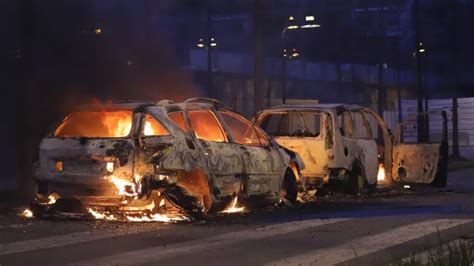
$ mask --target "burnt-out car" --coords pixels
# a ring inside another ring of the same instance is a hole
[[[342,185],[349,191],[355,193],[365,192],[377,185],[389,185],[395,183],[406,183],[427,184],[442,187],[446,186],[448,150],[446,113],[442,111],[438,124],[441,128],[442,138],[440,142],[433,142],[419,143],[412,138],[410,143],[408,138],[401,142],[400,129],[394,138],[385,123],[374,111],[369,108],[356,105],[332,104],[315,104],[313,105],[282,105],[259,112],[254,119],[256,123],[277,141],[281,145],[299,154],[304,162],[305,168],[302,172],[304,179],[304,185],[307,189],[320,188],[329,183]]]
[[[296,179],[303,164],[295,154],[287,151],[267,136],[265,132],[237,113],[218,101],[202,98],[195,98],[179,103],[166,100],[156,103],[146,103],[130,102],[84,106],[68,115],[40,144],[39,159],[36,173],[37,191],[36,203],[42,206],[54,207],[65,213],[71,208],[86,208],[129,211],[162,206],[164,201],[191,214],[202,215],[212,209],[216,210],[238,196],[239,200],[256,200],[260,202],[274,203],[285,197],[291,201],[296,200]]]

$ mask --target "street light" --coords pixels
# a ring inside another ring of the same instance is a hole
[[[305,17],[305,24],[299,26],[296,22],[295,17],[289,16],[285,26],[282,31],[283,50],[282,59],[282,64],[281,68],[282,72],[282,103],[285,104],[286,102],[286,87],[287,65],[287,60],[290,59],[298,58],[300,55],[296,49],[297,48],[292,49],[291,53],[287,53],[287,45],[285,33],[288,31],[295,31],[299,29],[307,29],[318,28],[322,26],[316,23],[314,16],[309,15]]]
[[[321,27],[321,25],[316,23],[315,20],[314,16],[305,16],[305,24],[301,26],[302,29],[313,28],[317,28]]]
[[[413,53],[413,58],[415,66],[416,79],[417,93],[417,109],[419,113],[424,111],[422,110],[428,111],[428,100],[424,94],[422,86],[422,59],[425,55],[427,53],[427,49],[424,47],[422,42],[417,42],[416,45],[415,50]],[[427,114],[417,116],[417,127],[418,141],[423,142],[429,142],[429,120]],[[425,108],[423,108],[423,97],[425,96]]]
[[[204,40],[204,38],[200,38],[196,44],[196,46],[200,49],[205,49],[207,52],[207,69],[208,89],[212,89],[212,56],[211,51],[215,49],[217,46],[217,42],[215,38],[213,37],[208,37],[207,41]]]

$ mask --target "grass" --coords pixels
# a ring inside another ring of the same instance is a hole
[[[449,266],[453,265],[458,266],[474,266],[474,252],[473,250],[474,246],[471,242],[460,240],[459,240],[443,245],[441,245],[437,248],[433,250],[429,250],[428,252],[423,252],[415,255],[411,254],[406,258],[400,259],[390,265],[403,266],[416,266],[420,265],[439,266]]]

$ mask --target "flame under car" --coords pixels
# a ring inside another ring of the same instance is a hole
[[[210,211],[219,210],[228,203],[238,200],[267,204],[274,203],[284,198],[295,202],[297,191],[297,180],[304,165],[297,155],[288,152],[267,136],[265,132],[220,102],[209,99],[190,99],[180,104],[165,100],[158,103],[116,103],[105,106],[85,106],[67,116],[40,144],[40,156],[36,172],[37,194],[33,210],[38,215],[50,209],[61,212],[83,212],[87,210],[96,217],[109,217],[111,221],[116,217],[100,211],[148,211],[154,215],[167,209],[176,209],[201,218]],[[51,205],[50,196],[55,194],[55,200]]]

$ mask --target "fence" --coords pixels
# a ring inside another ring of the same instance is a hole
[[[469,146],[474,144],[474,98],[458,98],[458,124],[459,146]],[[417,109],[417,100],[402,100],[402,120],[408,120],[408,122],[403,128],[403,138],[407,141],[415,141],[417,138],[416,119]],[[450,145],[452,145],[452,135],[453,117],[452,113],[453,107],[453,99],[431,99],[427,101],[428,111],[439,110],[444,110],[447,112],[448,120],[448,137]],[[441,138],[442,128],[442,119],[440,115],[429,115],[429,133],[430,140],[435,141],[439,140]],[[390,128],[394,133],[398,122],[398,109],[397,111],[385,112],[384,114],[384,118]]]

